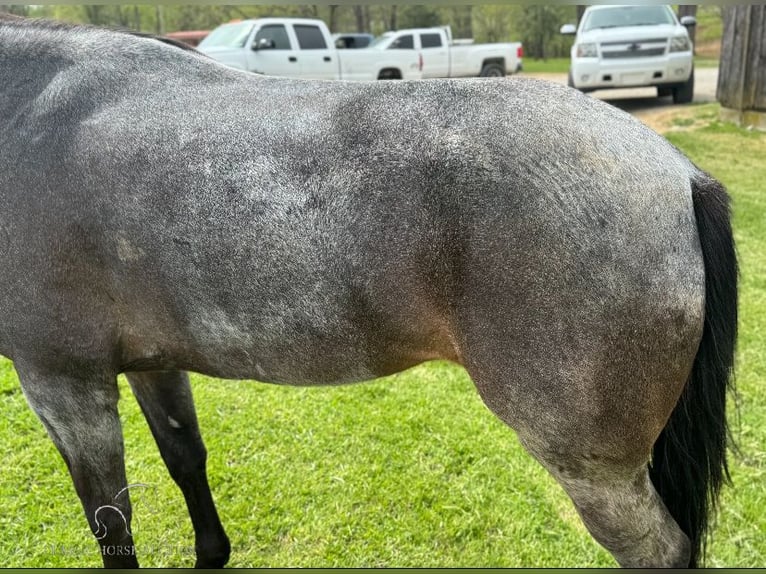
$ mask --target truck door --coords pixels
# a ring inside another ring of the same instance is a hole
[[[423,78],[444,78],[449,77],[450,73],[449,48],[446,44],[443,34],[436,32],[424,32],[419,34],[423,61]]]
[[[248,70],[253,72],[271,76],[294,77],[300,77],[300,66],[298,58],[298,51],[292,48],[286,28],[283,24],[266,24],[259,28],[256,32],[251,48],[248,52]]]
[[[333,46],[328,46],[325,35],[319,26],[310,24],[294,24],[293,28],[298,43],[299,51],[298,55],[302,78],[321,79],[337,79],[339,75],[339,65],[337,52]]]

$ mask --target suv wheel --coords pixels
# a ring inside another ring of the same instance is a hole
[[[685,83],[673,89],[673,100],[674,104],[683,104],[692,102],[694,89],[694,70],[692,70],[690,77]]]

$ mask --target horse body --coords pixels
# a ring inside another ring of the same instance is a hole
[[[196,54],[150,40],[97,30],[0,23],[0,70],[11,79],[0,91],[0,193],[3,198],[0,313],[5,317],[0,352],[13,359],[28,398],[64,456],[95,532],[94,509],[125,484],[114,377],[126,371],[170,470],[187,497],[197,537],[198,565],[221,565],[228,556],[228,545],[206,485],[203,448],[184,371],[289,384],[329,384],[368,380],[438,357],[464,364],[489,408],[516,431],[525,446],[565,487],[593,535],[625,565],[686,565],[701,541],[675,523],[650,481],[646,465],[690,375],[706,319],[706,263],[698,232],[701,208],[693,190],[715,186],[671,145],[627,115],[566,88],[524,79],[366,83],[310,82],[257,77],[224,68]],[[96,444],[112,456],[109,472],[96,471],[86,452]],[[93,430],[84,428],[91,407],[107,412]],[[103,544],[133,546],[129,536],[116,537],[114,524]],[[170,419],[187,434],[171,436]]]

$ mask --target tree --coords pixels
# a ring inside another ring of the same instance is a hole
[[[477,42],[495,42],[510,41],[511,30],[511,14],[513,9],[518,7],[499,5],[476,5],[473,11],[473,29]]]
[[[473,16],[473,6],[468,5],[464,6],[446,6],[439,8],[438,12],[439,18],[439,24],[448,24],[451,26],[453,38],[473,38],[473,32],[472,20]]]
[[[397,30],[397,5],[391,5],[387,13],[388,17],[384,16],[384,21],[386,22],[386,26],[388,30]]]
[[[335,33],[339,31],[338,28],[338,10],[339,6],[330,4],[329,7],[329,17],[327,23],[329,29],[331,33]]]
[[[398,23],[400,28],[409,28],[432,27],[442,24],[440,15],[435,7],[431,6],[415,4],[416,5],[403,5],[398,15]]]
[[[0,5],[0,12],[8,13],[19,16],[28,16],[30,7],[27,5]]]
[[[727,6],[723,9],[723,33],[717,91],[717,98],[724,109],[722,114],[743,123],[766,127],[766,32],[766,5],[751,5]]]
[[[575,11],[572,6],[535,5],[523,7],[521,22],[521,39],[524,45],[525,53],[531,57],[540,58],[546,58],[567,55],[569,43],[557,33],[562,23],[569,21],[575,16]]]
[[[685,16],[691,16],[696,18],[697,12],[697,5],[678,5],[678,15],[679,19]],[[688,28],[689,37],[694,45],[696,33],[696,25]]]
[[[579,24],[584,14],[585,10],[587,7],[587,5],[576,5],[576,23],[579,27]]]
[[[370,31],[370,7],[367,5],[363,6],[357,5],[353,7],[354,11],[356,26],[356,30],[361,33]]]

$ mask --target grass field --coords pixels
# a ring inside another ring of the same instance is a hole
[[[485,409],[463,370],[445,363],[431,363],[367,385],[331,388],[287,388],[193,376],[201,424],[210,454],[209,468],[213,492],[233,546],[231,566],[613,566],[612,558],[589,537],[566,496],[541,467],[524,453],[512,432]],[[732,461],[735,488],[726,490],[715,538],[709,550],[710,566],[762,566],[766,561],[766,475],[766,227],[766,194],[766,135],[717,124],[715,106],[701,106],[692,122],[681,122],[669,138],[704,168],[725,182],[734,196],[735,224],[742,270],[741,336],[739,346],[740,424],[736,432],[742,453]],[[0,563],[4,566],[99,566],[100,560],[63,462],[23,398],[10,363],[0,359]],[[181,495],[169,479],[134,399],[122,380],[121,417],[124,423],[129,481],[149,485],[132,491],[136,515],[134,531],[142,566],[188,566],[193,565],[191,528]]]

